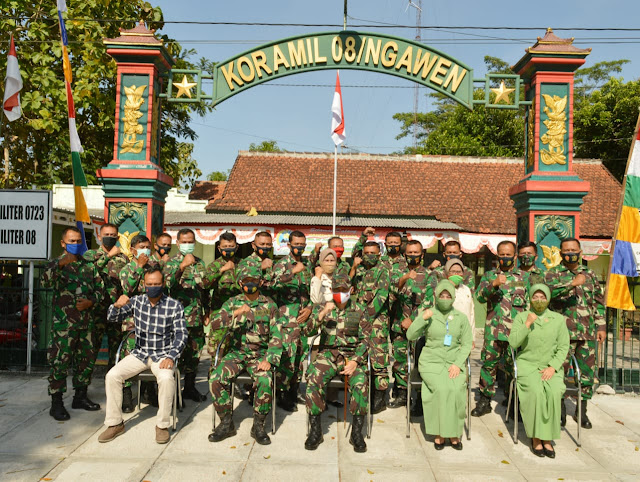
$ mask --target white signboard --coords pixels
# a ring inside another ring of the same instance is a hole
[[[22,190],[0,190],[0,260],[49,260],[51,253],[52,221],[52,198],[51,191]]]

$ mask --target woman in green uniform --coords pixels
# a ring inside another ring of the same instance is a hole
[[[569,350],[569,336],[565,317],[547,309],[551,297],[549,288],[543,284],[534,284],[530,289],[531,310],[520,313],[515,318],[509,338],[510,346],[519,350],[516,356],[517,370],[517,386],[521,412],[527,436],[531,437],[532,452],[539,457],[556,457],[551,440],[560,438],[561,399],[565,391],[563,364]]]
[[[472,338],[468,319],[463,313],[453,308],[455,297],[455,286],[450,280],[443,280],[438,283],[435,292],[436,303],[433,309],[419,310],[407,333],[407,339],[412,341],[425,336],[425,345],[419,359],[419,372],[423,381],[422,386],[423,411],[425,415],[425,432],[435,436],[434,445],[438,451],[444,448],[446,438],[450,439],[452,447],[457,450],[462,450],[461,436],[463,431],[467,399],[466,393],[467,383],[465,362],[471,352]]]

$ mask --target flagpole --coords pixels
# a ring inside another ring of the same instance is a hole
[[[334,145],[334,172],[333,195],[333,214],[332,231],[332,235],[335,236],[336,234],[336,216],[337,194],[337,145]]]

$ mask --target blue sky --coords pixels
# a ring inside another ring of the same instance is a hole
[[[474,78],[485,75],[484,55],[500,57],[513,65],[548,27],[639,28],[640,2],[636,0],[610,0],[606,3],[592,0],[540,0],[536,2],[433,1],[423,0],[422,25],[442,26],[441,31],[422,30],[423,42],[451,55],[474,69]],[[193,126],[199,136],[193,151],[204,177],[210,172],[231,169],[239,150],[247,150],[250,143],[276,139],[280,147],[290,151],[333,152],[330,136],[330,109],[335,81],[335,71],[321,71],[290,76],[272,82],[282,84],[327,84],[327,87],[303,87],[275,86],[265,83],[227,100],[205,117],[193,116]],[[412,138],[394,139],[400,133],[400,124],[392,119],[394,112],[412,112],[414,100],[413,83],[395,77],[358,71],[342,71],[341,76],[348,146],[366,153],[390,153],[412,144]],[[150,0],[162,8],[166,21],[186,20],[252,22],[342,24],[343,0],[304,1],[238,0],[231,2],[196,0]],[[274,27],[167,24],[162,31],[210,60],[221,61],[266,42],[294,35],[332,30],[325,27]],[[574,37],[579,48],[593,47],[585,66],[604,60],[631,59],[622,74],[627,81],[640,77],[640,32],[582,31],[557,31],[559,37]],[[351,25],[379,22],[415,26],[415,8],[406,9],[408,0],[350,0],[348,5]],[[483,26],[540,27],[540,30],[445,30],[446,26]],[[387,28],[379,30],[371,27],[363,30],[376,31],[408,38],[415,38],[415,28]],[[421,90],[420,111],[428,110],[427,89]],[[353,86],[393,86],[381,88],[348,87]],[[623,40],[613,40],[614,37],[636,38]],[[487,40],[483,35],[504,40]]]

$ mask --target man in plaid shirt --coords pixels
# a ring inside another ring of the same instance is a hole
[[[135,322],[135,347],[132,352],[113,367],[107,374],[105,379],[107,402],[105,424],[108,428],[99,437],[98,441],[102,443],[110,441],[125,432],[121,409],[122,401],[122,389],[124,381],[148,369],[155,375],[158,383],[158,409],[156,427],[156,442],[161,444],[169,441],[170,412],[175,391],[174,369],[175,364],[186,344],[187,336],[183,306],[178,301],[163,294],[164,276],[160,267],[156,265],[147,268],[144,276],[145,294],[132,297],[122,296],[109,309],[107,318],[109,322],[121,322],[132,314]]]

